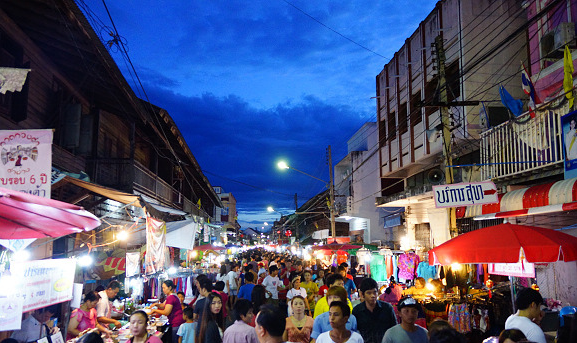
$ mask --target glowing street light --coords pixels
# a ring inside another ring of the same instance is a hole
[[[330,201],[329,208],[330,213],[331,233],[333,240],[336,240],[336,234],[335,211],[334,186],[331,149],[330,144],[327,149],[330,179],[330,183],[325,181],[312,175],[297,169],[290,166],[284,161],[280,161],[277,163],[277,167],[283,170],[287,169],[291,169],[300,173],[308,176],[324,183],[329,190]],[[269,213],[275,210],[269,207]]]
[[[129,235],[130,234],[126,231],[125,230],[118,232],[117,237],[118,240],[122,241],[126,241],[128,239]]]

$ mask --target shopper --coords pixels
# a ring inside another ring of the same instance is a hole
[[[394,326],[386,331],[382,343],[428,343],[428,331],[415,323],[417,319],[420,308],[420,304],[412,297],[407,297],[400,300],[397,306],[401,319],[401,323]],[[438,332],[434,334],[438,336]]]
[[[371,278],[366,278],[361,281],[359,289],[364,301],[354,307],[352,312],[356,318],[359,332],[366,343],[381,343],[386,331],[397,324],[397,322],[393,307],[388,303],[377,300],[378,288],[376,281]]]
[[[251,293],[251,296],[253,308],[253,313],[257,313],[260,311],[261,307],[267,304],[266,291],[263,285],[255,285]],[[250,325],[254,327],[255,325],[255,321],[256,315],[253,319],[252,323]]]
[[[245,278],[245,284],[239,288],[238,294],[238,298],[241,299],[246,299],[250,301],[252,301],[251,296],[252,291],[255,285],[254,280],[255,282],[255,278],[253,273],[246,273]]]
[[[293,315],[292,314],[291,300],[296,296],[301,296],[305,300],[306,310],[310,312],[310,307],[307,298],[307,293],[305,289],[301,285],[301,279],[300,275],[295,275],[293,279],[290,284],[290,289],[287,293],[288,315],[289,316]]]
[[[202,319],[198,327],[197,343],[221,343],[224,330],[224,318],[222,308],[224,305],[219,294],[211,292],[206,298]]]
[[[292,315],[286,318],[286,327],[283,336],[284,341],[303,343],[309,343],[310,340],[314,322],[313,318],[305,314],[306,304],[306,299],[300,295],[296,295],[291,298],[290,306],[292,309]]]
[[[314,311],[314,318],[316,319],[319,315],[323,313],[328,312],[329,308],[327,300],[326,295],[321,298],[317,301]],[[327,276],[327,285],[329,288],[335,286],[339,286],[344,288],[344,279],[341,274],[334,274]],[[351,301],[347,299],[347,302],[352,311],[353,308]]]
[[[516,313],[508,317],[505,323],[505,329],[517,329],[523,332],[529,341],[540,343],[546,343],[546,339],[544,333],[540,327],[532,321],[541,318],[541,306],[543,303],[543,298],[539,292],[530,288],[526,288],[518,292],[515,302],[516,308],[518,309]]]
[[[286,325],[286,321],[284,315],[275,306],[267,305],[262,308],[258,313],[255,320],[255,328],[259,342],[262,343],[279,343],[283,342],[283,335]]]
[[[350,330],[345,327],[351,314],[349,306],[345,302],[339,301],[332,301],[329,310],[330,324],[332,329],[330,331],[320,334],[316,340],[316,343],[340,343],[344,342],[351,343],[364,343],[363,339],[359,333]]]
[[[305,281],[301,280],[301,287],[305,288],[307,295],[307,300],[309,304],[310,309],[314,309],[316,304],[316,298],[318,294],[319,289],[317,284],[316,283],[312,281],[312,272],[309,270],[305,270],[303,273],[304,280]]]
[[[267,297],[272,305],[278,306],[279,302],[279,290],[283,290],[284,286],[281,282],[278,276],[278,266],[274,265],[269,268],[269,275],[264,279],[262,284],[266,289],[267,293]]]
[[[180,326],[177,332],[178,339],[178,343],[195,343],[195,328],[196,326],[193,319],[194,315],[193,309],[191,307],[183,308],[183,317],[184,323],[180,325]]]
[[[161,339],[154,335],[150,335],[147,330],[149,320],[148,316],[144,311],[138,310],[131,315],[129,319],[129,327],[130,332],[133,337],[128,340],[127,343],[162,343]]]
[[[176,287],[172,280],[165,280],[162,284],[162,290],[166,297],[164,303],[157,303],[152,305],[151,307],[158,307],[151,310],[151,314],[159,314],[167,317],[171,328],[170,332],[172,343],[176,343],[178,340],[177,332],[179,327],[184,321],[182,314],[182,308],[179,300],[175,293],[175,289]]]
[[[223,338],[223,343],[258,343],[255,328],[249,325],[253,322],[254,316],[252,305],[250,301],[246,299],[238,299],[233,308],[235,322],[225,330]],[[251,273],[246,275],[252,275]]]
[[[331,330],[329,312],[325,312],[317,316],[314,320],[313,331],[311,337],[314,339],[318,338],[319,335],[323,333]],[[329,308],[333,301],[340,301],[346,303],[348,299],[347,294],[344,288],[339,286],[334,286],[329,289],[326,297]],[[357,332],[357,323],[356,318],[352,313],[347,320],[346,329]]]
[[[198,325],[201,321],[207,296],[212,292],[213,288],[212,282],[208,279],[202,279],[199,284],[200,296],[201,298],[195,303],[194,308],[194,312],[193,319]]]

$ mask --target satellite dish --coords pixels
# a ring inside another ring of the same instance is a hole
[[[427,179],[430,184],[437,185],[441,184],[444,180],[444,174],[442,170],[437,168],[433,169],[431,169],[427,174]]]

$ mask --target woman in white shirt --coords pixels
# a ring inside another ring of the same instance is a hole
[[[350,309],[347,303],[340,301],[332,301],[330,305],[329,312],[330,323],[332,330],[320,334],[316,340],[316,343],[364,343],[362,336],[358,333],[346,329],[346,324],[350,316]]]
[[[298,295],[298,296],[302,296],[305,300],[306,309],[308,310],[310,315],[310,306],[308,302],[307,297],[306,289],[300,286],[301,280],[299,275],[297,275],[292,278],[290,286],[292,288],[287,292],[288,312],[288,316],[292,316],[292,309],[291,302],[292,298]]]
[[[223,292],[227,294],[229,293],[228,288],[226,285],[227,270],[226,265],[223,263],[221,266],[219,273],[216,276],[216,281],[222,281],[225,283],[225,287],[223,291]]]

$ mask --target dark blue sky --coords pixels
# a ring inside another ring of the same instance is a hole
[[[321,182],[292,171],[280,171],[275,167],[278,160],[285,159],[291,166],[328,181],[329,175],[326,159],[326,147],[332,145],[334,165],[346,155],[346,142],[366,121],[376,121],[375,90],[375,78],[389,59],[433,8],[436,1],[380,0],[325,1],[281,0],[257,1],[220,0],[203,1],[191,0],[152,1],[148,0],[105,0],[108,9],[149,100],[168,111],[178,125],[193,153],[213,186],[221,186],[237,198],[240,225],[244,227],[259,227],[280,217],[265,210],[269,205],[286,214],[294,210],[294,193],[298,194],[299,205],[325,188]],[[107,32],[113,27],[101,0],[77,0],[95,30],[105,40],[111,39]],[[137,84],[125,57],[114,44],[110,51],[130,84]],[[141,88],[133,85],[136,95],[146,98]]]

